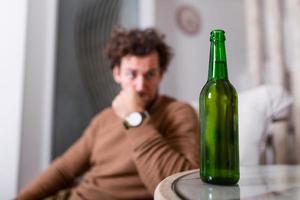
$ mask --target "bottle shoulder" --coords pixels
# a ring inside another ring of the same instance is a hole
[[[204,95],[208,95],[210,93],[212,94],[217,93],[220,95],[222,94],[228,96],[226,95],[235,96],[237,97],[237,93],[236,90],[232,84],[227,80],[210,80],[212,81],[207,81],[205,85],[203,87],[201,91],[200,96]]]

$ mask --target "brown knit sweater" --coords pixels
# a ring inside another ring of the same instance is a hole
[[[122,121],[114,112],[110,107],[94,117],[94,118],[80,139],[66,151],[63,155],[59,157],[39,176],[30,184],[22,190],[17,199],[24,200],[30,200],[41,199],[52,194],[65,187],[76,179],[76,177],[83,176],[80,182],[77,186],[73,187],[70,199],[85,199],[89,200],[104,199],[152,199],[155,188],[160,181],[166,177],[177,172],[198,168],[199,153],[198,124],[196,113],[189,105],[175,100],[165,96],[160,96],[149,110],[151,117],[145,120],[141,126],[127,130],[122,126]]]

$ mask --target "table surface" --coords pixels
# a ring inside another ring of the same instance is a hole
[[[248,200],[259,199],[295,199],[300,200],[300,165],[270,165],[266,166],[240,167],[240,180],[238,184],[234,186],[224,186],[208,184],[201,181],[199,174],[199,170],[192,170],[172,175],[163,180],[158,186],[155,191],[154,200],[177,200],[181,199],[196,200],[206,199],[204,200],[221,199],[244,199]]]

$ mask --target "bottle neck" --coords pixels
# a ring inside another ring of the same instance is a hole
[[[208,81],[217,80],[228,80],[227,67],[226,54],[225,45],[225,41],[215,40],[211,40],[210,53],[209,69],[208,76]]]

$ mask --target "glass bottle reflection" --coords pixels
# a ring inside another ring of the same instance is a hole
[[[200,191],[200,199],[211,200],[235,200],[240,199],[240,190],[239,185],[229,186],[214,185],[203,183],[200,188],[199,193]]]

